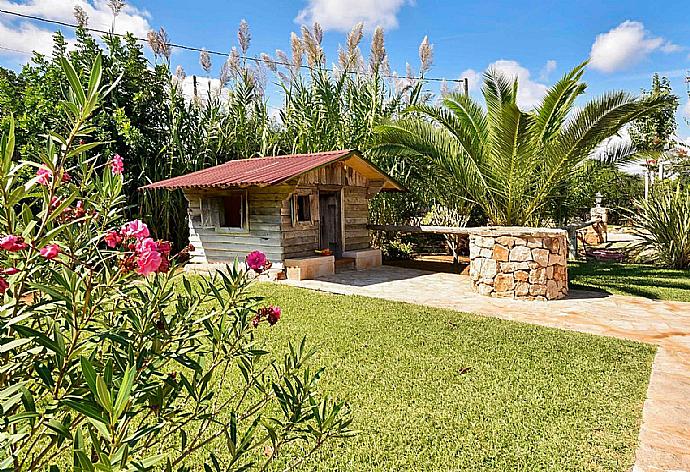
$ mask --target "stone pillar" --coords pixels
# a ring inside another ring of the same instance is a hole
[[[531,300],[551,300],[563,298],[568,294],[567,260],[567,233],[563,230],[540,228],[510,227],[486,227],[475,229],[470,235],[470,273],[474,289],[479,293],[487,296]]]
[[[585,231],[584,238],[585,242],[590,245],[598,245],[607,242],[607,226],[609,213],[609,209],[601,206],[597,206],[590,209],[590,220],[600,220],[600,223],[587,227]]]

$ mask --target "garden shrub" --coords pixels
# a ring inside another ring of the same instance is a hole
[[[383,257],[388,260],[408,260],[412,258],[413,254],[413,248],[411,243],[403,241],[399,239],[394,239],[383,245],[381,249]]]
[[[654,262],[672,268],[690,268],[690,190],[679,185],[673,186],[661,186],[650,193],[649,199],[636,201],[636,210],[631,216],[638,234],[643,239],[638,248],[638,257],[644,260]]]
[[[303,341],[278,360],[262,349],[255,339],[255,331],[280,320],[280,308],[266,305],[247,290],[252,282],[238,262],[209,279],[187,280],[178,269],[191,248],[172,255],[170,242],[154,240],[143,221],[124,221],[123,162],[117,154],[100,166],[98,157],[87,157],[99,147],[92,115],[109,89],[101,86],[101,60],[97,58],[88,77],[79,77],[70,63],[63,58],[62,67],[69,82],[69,96],[61,104],[65,111],[64,135],[52,132],[46,137],[39,163],[14,161],[14,125],[2,138],[0,150],[0,452],[0,470],[163,470],[264,470],[280,453],[283,465],[298,462],[332,438],[351,436],[350,421],[343,403],[319,396],[316,386],[321,370],[310,370],[305,364],[311,355]],[[31,167],[34,177],[27,182],[17,177]]]

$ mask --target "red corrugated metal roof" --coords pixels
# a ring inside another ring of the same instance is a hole
[[[218,188],[244,186],[268,186],[280,183],[336,161],[354,156],[361,157],[357,151],[351,150],[337,150],[335,151],[306,154],[298,154],[236,160],[181,176],[153,183],[141,188],[146,189],[154,189],[163,188],[167,189],[188,188]],[[388,180],[393,180],[377,169],[379,173]]]

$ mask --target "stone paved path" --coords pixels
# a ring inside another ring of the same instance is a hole
[[[547,302],[495,299],[478,295],[471,291],[469,277],[386,266],[361,272],[349,271],[316,280],[292,281],[280,282],[306,288],[344,294],[353,294],[451,309],[552,327],[652,343],[658,346],[645,403],[634,472],[690,472],[690,303],[655,301],[643,298],[608,295],[596,292],[572,291],[568,299]]]

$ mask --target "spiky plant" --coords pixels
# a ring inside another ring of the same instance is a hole
[[[585,92],[586,86],[581,80],[586,62],[574,68],[549,89],[539,105],[531,111],[522,111],[517,104],[518,80],[509,78],[494,70],[486,72],[482,91],[486,108],[470,97],[456,93],[445,95],[438,106],[418,105],[410,107],[401,119],[379,126],[377,130],[380,142],[375,152],[404,160],[419,169],[420,175],[425,176],[429,187],[440,199],[458,195],[480,206],[493,225],[538,225],[544,208],[558,187],[588,158],[598,145],[632,121],[664,105],[664,98],[648,97],[637,99],[624,92],[609,92],[577,109],[573,107],[576,99]]]
[[[666,186],[653,190],[648,199],[638,200],[631,215],[638,235],[643,240],[638,247],[640,257],[644,260],[648,260],[672,268],[690,268],[690,189],[683,189],[679,184],[674,187]]]

